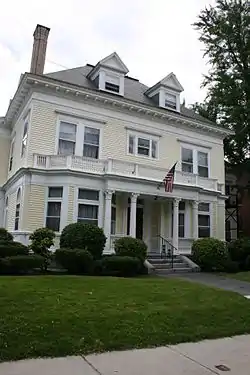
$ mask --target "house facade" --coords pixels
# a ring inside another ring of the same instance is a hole
[[[49,29],[39,25],[35,29],[31,71],[22,75],[16,92],[4,117],[0,118],[0,225],[12,232],[15,239],[27,244],[30,233],[40,227],[46,226],[56,231],[59,237],[62,230],[67,224],[78,221],[95,224],[103,228],[107,239],[105,252],[112,252],[114,239],[127,235],[143,239],[147,244],[150,251],[160,251],[160,237],[168,239],[173,245],[176,252],[189,253],[194,239],[210,236],[225,240],[225,186],[223,140],[230,132],[211,123],[180,104],[180,93],[184,90],[173,72],[150,88],[128,75],[128,69],[115,52],[93,65],[47,74],[43,72]],[[173,192],[166,192],[162,182],[168,171],[176,163]]]

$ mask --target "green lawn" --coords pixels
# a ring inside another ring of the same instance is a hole
[[[174,279],[147,278],[135,279],[121,279],[104,277],[40,276],[32,277],[0,277],[0,361],[42,356],[60,356],[109,350],[156,346],[246,333],[250,333],[250,301],[236,294],[219,290],[196,284]]]
[[[226,277],[228,277],[243,281],[250,282],[250,271],[245,271],[247,272],[241,272],[234,274],[227,274]]]

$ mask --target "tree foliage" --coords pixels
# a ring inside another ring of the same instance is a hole
[[[200,14],[194,26],[200,33],[199,40],[204,44],[205,48],[204,56],[207,58],[211,67],[208,74],[204,77],[203,86],[208,89],[208,94],[204,104],[200,104],[196,103],[193,108],[202,115],[213,121],[217,120],[217,123],[234,131],[235,135],[227,138],[224,144],[226,157],[231,164],[236,164],[244,162],[249,157],[250,147],[250,39],[250,2],[245,0],[217,0],[215,6],[206,7]]]

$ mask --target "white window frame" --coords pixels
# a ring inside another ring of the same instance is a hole
[[[28,137],[29,125],[29,114],[24,118],[23,123],[23,132],[21,144],[21,157],[22,159],[25,155],[27,150]],[[26,128],[26,132],[25,133],[25,128]],[[27,126],[27,129],[26,127]]]
[[[180,201],[179,204],[179,208],[178,212],[179,216],[178,221],[178,238],[182,239],[186,237],[186,210],[187,202],[185,201]],[[183,237],[181,237],[179,236],[180,220],[180,214],[183,215],[184,215],[184,220],[183,229],[184,229],[183,233]],[[184,210],[180,209],[180,206],[181,202],[184,202],[185,205]]]
[[[165,99],[164,97],[165,101],[164,99],[165,108],[175,111],[177,111],[177,95],[175,93],[166,91],[165,94]],[[175,98],[175,108],[172,107],[166,104],[167,99],[166,98],[167,95],[169,95]]]
[[[116,230],[117,214],[117,206],[116,208],[117,201],[117,197],[115,193],[112,194],[111,212],[111,235],[115,235],[116,234]],[[114,213],[115,211],[115,218],[116,219],[112,220],[112,209]]]
[[[8,218],[9,202],[9,196],[6,196],[5,201],[4,217],[4,228],[7,229],[8,229]]]
[[[15,213],[14,226],[14,231],[19,231],[20,229],[21,210],[22,194],[22,190],[20,186],[17,190],[16,195]],[[16,226],[16,221],[17,223],[17,229]],[[19,205],[19,210],[18,208]],[[17,214],[18,211],[18,216]]]
[[[63,217],[62,213],[63,209],[63,203],[65,195],[65,188],[62,184],[58,185],[52,184],[51,185],[47,187],[46,198],[45,210],[44,215],[44,227],[48,227],[46,226],[47,222],[47,218],[48,208],[50,202],[55,203],[61,203],[60,218],[59,227],[59,231],[54,231],[57,233],[61,233],[63,224],[64,224],[62,219]],[[49,197],[49,189],[52,188],[62,188],[62,197]]]
[[[93,80],[94,80],[98,74],[99,78],[99,89],[115,95],[123,96],[124,94],[124,79],[125,81],[124,74],[122,73],[119,74],[119,73],[112,71],[108,69],[101,68],[96,75],[96,76],[93,76]],[[119,79],[119,92],[116,92],[111,90],[107,90],[105,87],[107,81],[107,76],[114,77],[115,79]]]
[[[193,170],[192,174],[198,175],[199,177],[204,178],[210,178],[210,150],[206,148],[199,147],[193,146],[190,144],[186,144],[182,143],[180,149],[180,158],[181,164],[180,162],[181,168],[181,172],[182,170],[182,151],[183,147],[185,149],[191,150],[193,154]],[[199,176],[198,171],[198,154],[199,152],[208,154],[207,155],[208,163],[207,169],[208,167],[208,177]],[[182,171],[184,172],[182,173],[190,173],[188,172]]]
[[[84,141],[85,127],[92,128],[99,130],[99,150],[98,159],[88,158],[91,160],[97,160],[102,158],[103,133],[103,125],[97,120],[90,120],[82,118],[83,119],[76,119],[75,117],[68,115],[59,115],[57,121],[57,127],[55,145],[55,154],[58,155],[59,149],[59,145],[60,123],[63,122],[67,122],[76,125],[76,133],[75,152],[73,156],[78,156],[83,157]],[[65,157],[67,156],[69,155],[65,155]]]
[[[100,219],[101,221],[100,214],[101,214],[100,205],[101,192],[99,189],[82,187],[78,187],[76,190],[76,207],[75,214],[76,212],[75,222],[78,222],[79,204],[94,206],[97,206],[98,208],[97,222],[97,226],[100,227]],[[98,200],[80,199],[79,198],[79,190],[81,190],[82,189],[84,190],[95,191],[99,193]],[[95,219],[94,219],[92,220],[97,220]],[[87,217],[86,219],[88,219]]]
[[[203,202],[199,202],[198,207],[198,237],[201,238],[207,238],[211,237],[212,226],[211,223],[211,203],[209,202],[201,201]],[[200,227],[203,228],[208,228],[208,226],[200,226],[199,224],[199,216],[203,216],[201,215],[205,216],[209,216],[209,237],[199,237],[199,229]],[[200,211],[199,208],[199,204],[203,204],[201,203],[208,204],[209,206],[209,211]]]
[[[14,136],[11,142],[10,149],[10,154],[8,168],[8,172],[11,172],[13,169],[14,154],[15,144],[15,136]]]
[[[140,157],[145,159],[158,160],[159,160],[159,152],[160,138],[156,136],[152,136],[149,134],[140,133],[132,132],[128,132],[127,137],[127,155],[132,156]],[[149,141],[149,155],[143,155],[138,153],[138,139],[144,139]],[[129,141],[130,137],[133,137],[134,141],[133,149],[133,153],[130,153],[129,146]],[[155,157],[152,157],[152,143],[155,142],[156,144],[156,150]]]
[[[66,156],[71,155],[75,155],[76,147],[77,131],[77,124],[71,121],[70,122],[68,121],[60,120],[59,127],[58,144],[58,152],[57,150],[58,155]],[[60,135],[60,131],[62,122],[63,123],[67,123],[67,124],[75,126],[76,131],[75,132],[75,142],[74,140],[70,140],[65,138],[61,138]],[[63,154],[59,153],[59,146],[60,140],[63,141],[68,142],[72,142],[70,143],[74,144],[74,153],[72,154]]]

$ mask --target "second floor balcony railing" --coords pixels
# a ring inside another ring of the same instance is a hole
[[[61,155],[50,155],[34,154],[34,158],[33,167],[41,169],[56,170],[65,169],[86,172],[84,173],[101,174],[99,175],[109,174],[134,178],[151,180],[152,181],[161,182],[166,175],[167,169],[153,167],[148,165],[112,159],[107,159],[107,160],[87,158],[74,155],[67,156]],[[223,184],[221,184],[215,179],[201,177],[197,175],[177,170],[175,174],[175,183],[180,185],[195,186],[211,190],[223,192]]]

